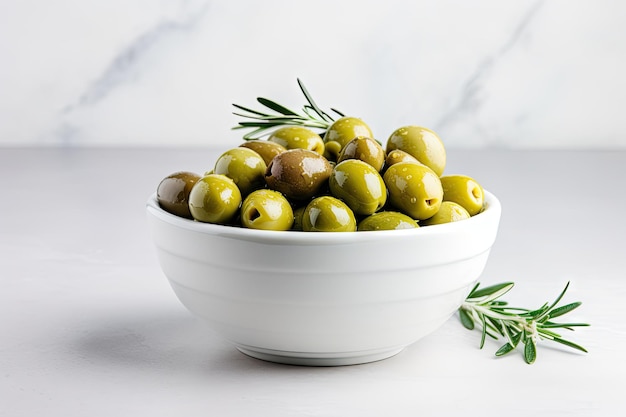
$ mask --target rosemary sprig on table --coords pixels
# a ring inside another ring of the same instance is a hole
[[[589,326],[585,323],[559,323],[552,320],[569,312],[580,306],[582,302],[575,302],[558,307],[557,305],[563,297],[569,286],[569,282],[552,304],[546,303],[538,309],[532,310],[507,306],[507,302],[498,299],[508,292],[515,285],[511,282],[494,285],[479,289],[479,283],[474,287],[459,310],[460,320],[467,329],[474,330],[476,322],[480,325],[482,332],[480,348],[484,346],[485,339],[487,335],[497,340],[502,335],[508,341],[495,352],[496,356],[502,356],[516,349],[520,342],[524,345],[523,353],[526,362],[531,364],[535,361],[537,353],[537,341],[543,339],[551,340],[581,351],[588,352],[585,348],[562,337],[555,329],[574,330],[574,327]]]
[[[262,105],[275,113],[267,113],[267,110],[256,110],[236,104],[231,105],[245,113],[233,112],[234,115],[248,119],[249,120],[240,122],[232,129],[253,129],[242,137],[246,140],[251,140],[258,139],[270,133],[275,128],[291,125],[327,130],[334,121],[332,117],[318,106],[300,79],[297,79],[298,84],[307,102],[302,109],[302,115],[272,100],[258,96],[257,101]],[[331,111],[342,117],[345,115],[332,107]]]

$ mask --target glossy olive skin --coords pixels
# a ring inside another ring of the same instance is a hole
[[[358,118],[352,117],[341,117],[334,122],[326,131],[323,139],[326,144],[327,150],[327,158],[331,160],[337,160],[338,154],[345,146],[350,141],[355,138],[360,136],[374,138],[374,136],[370,128],[365,122]],[[332,142],[336,142],[336,144],[330,143]]]
[[[196,173],[181,171],[172,174],[164,178],[159,184],[157,188],[157,199],[161,208],[170,213],[184,218],[193,219],[188,204],[190,191],[195,184],[201,177]]]
[[[394,131],[390,136],[387,142],[386,148],[387,154],[396,149],[403,150],[434,171],[439,177],[443,174],[446,164],[446,151],[443,143],[436,133],[429,129],[418,126],[405,126]]]
[[[410,162],[419,163],[419,161],[415,158],[406,152],[398,149],[396,149],[389,152],[386,157],[385,162],[385,168],[400,162]]]
[[[366,137],[360,136],[353,139],[346,144],[340,152],[337,159],[337,163],[341,162],[348,159],[357,159],[365,162],[369,164],[379,172],[382,170],[385,162],[385,151],[380,144],[373,139]]]
[[[241,223],[244,227],[253,229],[285,231],[291,229],[294,219],[293,211],[287,199],[280,193],[276,191],[265,189],[262,189],[251,192],[244,200],[241,207]]]
[[[421,221],[420,224],[423,226],[429,226],[439,224],[449,223],[462,220],[467,219],[471,217],[469,213],[460,205],[456,203],[449,201],[443,201],[440,208],[435,215],[427,219]]]
[[[353,232],[357,230],[357,223],[354,214],[348,206],[340,200],[331,196],[322,196],[314,199],[307,205],[304,211],[302,221],[302,229],[306,232]]]
[[[338,142],[334,141],[330,141],[332,142],[325,142],[325,150],[323,156],[328,160],[331,162],[335,163],[337,160],[340,153],[342,149],[342,145]]]
[[[481,185],[471,177],[463,175],[451,175],[441,177],[441,181],[444,192],[443,201],[451,201],[463,206],[472,217],[482,211],[484,203],[484,191]]]
[[[198,221],[219,224],[226,224],[233,219],[238,212],[242,201],[242,196],[240,190],[232,179],[224,175],[216,174],[210,174],[201,178],[193,187],[189,196],[189,209],[194,219]]]
[[[440,208],[443,197],[443,190],[441,182],[437,174],[424,165],[408,162],[400,162],[389,167],[386,171],[383,177],[389,193],[389,200],[392,206],[416,220],[423,220],[433,216]]]
[[[329,179],[329,185],[330,191],[333,196],[342,200],[348,205],[355,214],[362,215],[369,215],[379,210],[384,206],[387,199],[387,192],[385,184],[382,178],[376,169],[369,164],[357,159],[347,159],[337,164],[334,168]]]
[[[268,141],[277,143],[286,148],[287,149],[305,149],[313,151],[321,155],[323,154],[325,149],[324,142],[318,134],[307,128],[300,126],[289,126],[287,127],[279,128],[268,137]]]
[[[262,157],[256,152],[251,149],[243,147],[237,147],[224,152],[216,161],[213,171],[214,174],[224,175],[232,179],[239,188],[243,197],[255,190],[264,187],[265,183],[264,177],[267,167]]]
[[[263,159],[267,166],[275,156],[287,150],[285,147],[275,142],[271,142],[266,140],[250,140],[241,144],[240,147],[243,147],[251,149],[259,154]]]
[[[359,222],[358,227],[358,231],[372,231],[395,230],[418,228],[419,224],[412,218],[400,212],[388,211],[381,211],[368,216]]]
[[[330,163],[321,155],[313,151],[302,149],[290,149],[278,155],[272,160],[265,173],[265,180],[269,188],[280,192],[291,201],[305,200],[309,199],[318,194],[319,191],[325,187],[332,170]]]

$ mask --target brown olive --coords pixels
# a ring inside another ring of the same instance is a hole
[[[192,219],[193,218],[189,209],[188,203],[189,199],[189,195],[194,185],[201,177],[197,174],[190,172],[181,171],[172,174],[164,178],[157,187],[157,199],[160,206],[166,211],[181,217]]]
[[[265,140],[250,140],[241,144],[240,147],[243,147],[251,149],[259,154],[263,159],[267,166],[275,156],[287,150],[286,148],[278,143]]]
[[[340,152],[336,162],[339,163],[348,159],[358,159],[372,166],[375,170],[379,172],[382,170],[385,160],[385,152],[381,145],[373,139],[363,136],[359,136],[348,142]]]
[[[276,156],[270,163],[266,171],[265,178],[267,184],[269,188],[280,192],[286,197],[291,200],[304,200],[309,199],[316,195],[327,183],[332,170],[330,163],[321,155],[316,152],[304,149],[290,149]]]

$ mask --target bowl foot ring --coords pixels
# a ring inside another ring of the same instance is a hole
[[[396,347],[389,349],[371,352],[372,351],[360,352],[349,352],[333,354],[326,354],[299,352],[278,351],[239,345],[235,347],[242,353],[248,356],[265,361],[283,364],[303,366],[341,366],[363,364],[383,360],[396,355],[402,351],[404,347]]]

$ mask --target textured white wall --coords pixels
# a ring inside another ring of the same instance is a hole
[[[127,146],[157,145],[228,146],[239,141],[240,133],[229,130],[236,122],[230,103],[253,105],[257,95],[270,97],[297,109],[304,103],[295,80],[300,76],[322,107],[335,107],[367,121],[379,139],[385,140],[391,131],[404,124],[420,124],[436,130],[448,147],[577,148],[626,148],[626,125],[623,117],[626,100],[626,3],[615,0],[498,1],[494,0],[461,1],[337,0],[300,1],[98,0],[0,0],[0,145]]]

